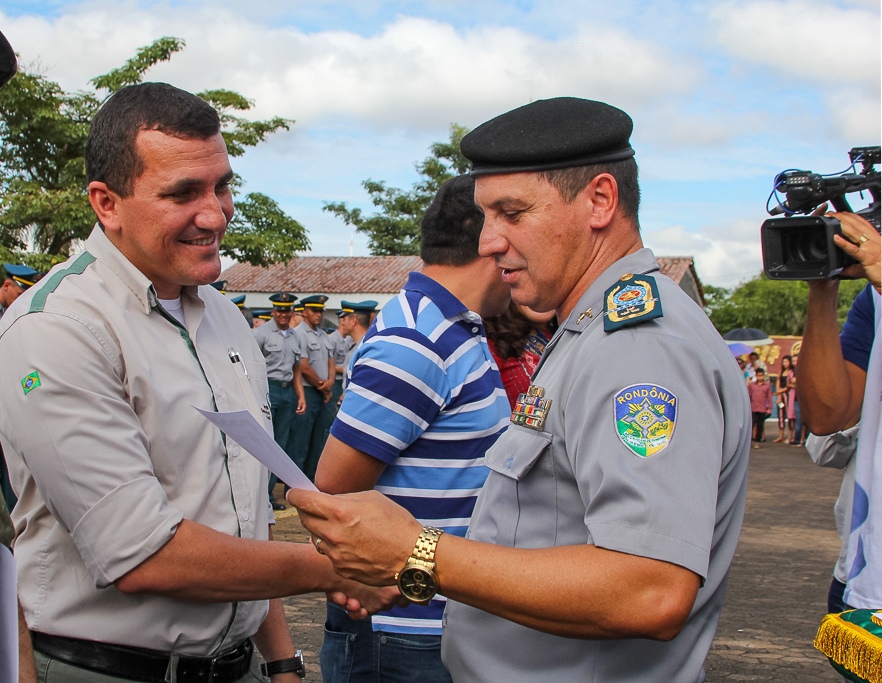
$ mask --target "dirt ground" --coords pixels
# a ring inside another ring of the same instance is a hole
[[[841,471],[814,466],[803,448],[770,443],[752,451],[745,524],[730,576],[727,600],[706,666],[708,681],[799,681],[805,683],[842,680],[811,643],[825,609],[827,589],[839,546],[831,511],[841,482]],[[302,648],[307,663],[308,681],[321,681],[318,660],[322,640],[325,608],[323,596],[311,595],[285,599],[286,616],[297,647]],[[307,537],[293,509],[277,513],[276,539],[304,542]]]

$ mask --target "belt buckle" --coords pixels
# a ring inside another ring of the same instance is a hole
[[[208,675],[206,681],[214,681],[219,674],[217,667],[221,662],[230,666],[234,666],[239,662],[250,657],[252,650],[247,642],[230,651],[211,658],[208,663]]]

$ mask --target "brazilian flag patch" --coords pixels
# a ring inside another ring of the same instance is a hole
[[[672,438],[677,418],[678,399],[672,392],[661,386],[653,384],[637,384],[626,387],[614,396],[616,428],[620,439],[627,448],[637,455],[644,458],[657,454],[669,445]]]
[[[37,371],[33,371],[21,380],[21,385],[25,395],[29,393],[33,390],[41,386],[41,383],[39,375]]]

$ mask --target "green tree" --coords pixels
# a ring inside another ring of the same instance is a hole
[[[803,335],[808,303],[808,284],[803,281],[790,281],[770,280],[764,273],[731,289],[720,288],[709,285],[704,287],[707,312],[716,329],[722,334],[738,327],[751,327],[759,329],[770,335]],[[841,328],[853,300],[866,284],[865,280],[855,281],[844,281],[840,282],[839,307],[839,323]]]
[[[181,38],[164,37],[141,49],[121,67],[89,81],[95,91],[67,93],[58,84],[33,70],[22,70],[0,92],[0,255],[7,260],[24,262],[41,269],[66,258],[73,243],[88,236],[95,219],[87,198],[84,153],[90,122],[105,99],[124,86],[142,82],[144,75],[151,67],[184,48],[185,42]],[[237,213],[220,250],[226,256],[259,266],[290,259],[296,252],[310,248],[305,229],[267,196],[254,192],[235,202]],[[222,123],[222,133],[231,156],[239,156],[277,130],[289,128],[293,121],[277,117],[268,120],[250,121],[237,114],[248,111],[254,104],[236,92],[219,89],[198,94],[218,110]],[[237,178],[233,188],[240,189],[243,182]]]
[[[369,249],[372,255],[418,255],[420,246],[420,224],[423,214],[440,187],[444,182],[467,171],[470,163],[461,154],[458,143],[469,130],[456,124],[451,124],[449,141],[434,143],[430,148],[431,155],[414,166],[422,178],[409,190],[388,187],[384,181],[366,180],[361,184],[371,197],[371,202],[379,210],[370,216],[365,216],[359,207],[350,209],[344,202],[326,203],[322,210],[330,212],[369,237]]]

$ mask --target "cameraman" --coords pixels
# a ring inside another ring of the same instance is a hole
[[[812,434],[825,435],[844,430],[861,421],[861,435],[856,456],[855,504],[848,547],[847,567],[848,579],[844,599],[848,606],[856,608],[878,608],[882,603],[882,444],[882,347],[882,295],[880,291],[880,257],[882,242],[876,229],[863,218],[851,213],[831,213],[842,225],[842,236],[834,236],[836,246],[858,262],[843,270],[842,276],[867,279],[870,283],[855,299],[841,333],[837,336],[838,279],[809,281],[808,314],[799,365],[798,393],[803,420]]]

